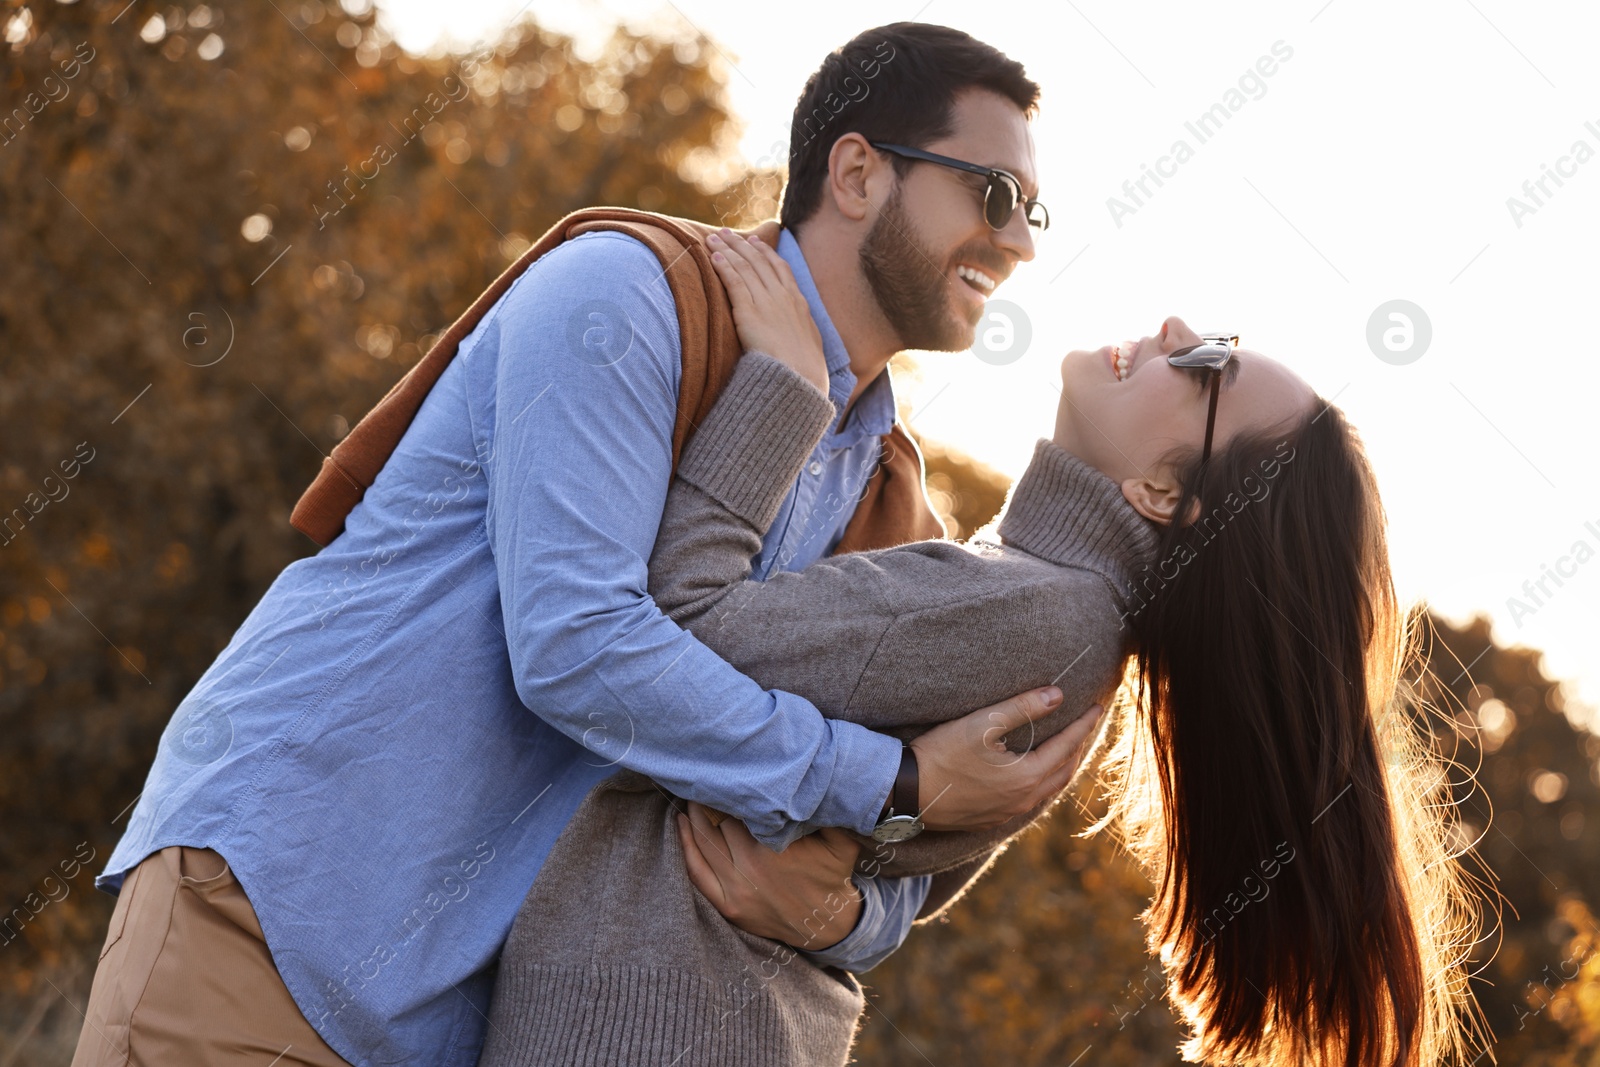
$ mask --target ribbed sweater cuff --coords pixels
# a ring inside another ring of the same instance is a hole
[[[770,525],[803,463],[836,417],[832,400],[800,375],[764,352],[750,351],[738,361],[734,374],[702,425],[696,430],[680,459],[676,475],[705,492],[732,513],[764,533]]]

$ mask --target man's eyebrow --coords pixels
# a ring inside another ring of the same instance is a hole
[[[1039,187],[1037,182],[1032,183],[1032,189],[1030,193],[1028,184],[1015,168],[1002,165],[996,165],[995,169],[1001,170],[1015,178],[1022,189],[1025,199],[1037,199],[1039,192]]]

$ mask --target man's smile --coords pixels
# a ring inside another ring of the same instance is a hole
[[[984,294],[991,294],[1000,281],[980,268],[963,263],[957,265],[956,272],[966,283]]]

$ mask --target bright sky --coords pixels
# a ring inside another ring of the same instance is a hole
[[[590,36],[615,22],[707,33],[729,60],[732,103],[748,125],[741,147],[749,160],[781,156],[797,91],[825,53],[870,26],[910,18],[959,26],[1021,60],[1045,91],[1036,131],[1042,190],[1053,219],[1036,256],[996,294],[1027,315],[1033,340],[1021,358],[997,367],[969,355],[929,355],[911,399],[918,430],[956,445],[1015,476],[1053,421],[1060,354],[1147,334],[1174,312],[1202,329],[1228,329],[1297,370],[1362,428],[1382,483],[1400,592],[1457,619],[1487,610],[1499,640],[1545,649],[1548,669],[1593,707],[1600,698],[1600,520],[1593,414],[1600,390],[1596,239],[1600,226],[1600,70],[1593,61],[1600,9],[1574,2],[1522,6],[1505,0],[1425,0],[1401,5],[1375,0],[1117,4],[1105,0],[972,6],[944,0],[867,4],[815,0],[756,16],[748,0],[618,0],[604,5],[534,0],[526,8],[548,27]],[[517,12],[523,0],[387,0],[378,6],[402,45],[416,50],[489,36]],[[1368,344],[1368,319],[1390,300],[1409,300],[1431,323],[1431,344],[1381,361]],[[1219,102],[1235,109],[1203,142],[1185,126]],[[1122,189],[1149,165],[1169,174],[1134,201]],[[1240,80],[1277,47],[1271,77]],[[1162,162],[1184,140],[1193,158]],[[1135,208],[1114,218],[1108,197]]]

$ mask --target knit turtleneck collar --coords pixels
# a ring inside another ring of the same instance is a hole
[[[1039,439],[1029,467],[1013,488],[997,529],[1001,542],[1053,563],[1092,570],[1106,579],[1121,599],[1143,565],[1153,563],[1158,549],[1158,536],[1152,524],[1133,509],[1112,479],[1047,439]]]

